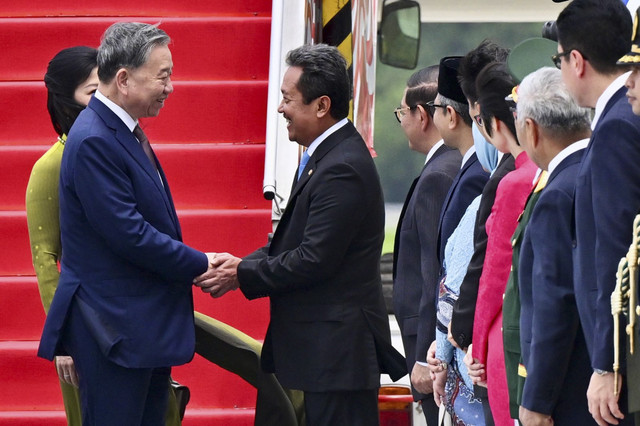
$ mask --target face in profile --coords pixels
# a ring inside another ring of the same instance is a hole
[[[92,96],[95,92],[97,90],[98,84],[97,67],[95,67],[90,74],[87,79],[79,84],[76,88],[74,95],[74,100],[79,104],[83,106],[87,106]]]
[[[400,122],[400,125],[404,132],[409,144],[410,149],[415,150],[419,150],[416,141],[417,133],[419,129],[419,120],[416,120],[416,113],[414,116],[415,109],[410,109],[406,102],[406,91],[401,100],[400,107],[395,115]]]
[[[628,101],[631,105],[634,114],[640,115],[640,67],[635,66],[632,71],[625,84],[627,88],[627,94],[626,94]]]
[[[294,141],[301,145],[308,147],[313,141],[318,136],[315,131],[316,125],[318,118],[318,99],[312,100],[309,104],[305,104],[303,96],[297,87],[299,79],[303,71],[301,67],[294,66],[287,69],[283,78],[283,82],[281,86],[282,100],[278,108],[278,112],[282,114],[287,123],[287,127],[289,140]]]
[[[167,46],[157,46],[151,50],[147,62],[138,68],[128,71],[126,111],[135,119],[143,117],[154,117],[158,115],[166,99],[173,91],[171,79],[173,65],[171,52]]]

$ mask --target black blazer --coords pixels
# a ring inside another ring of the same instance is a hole
[[[270,244],[245,257],[238,267],[238,277],[241,290],[248,299],[270,296],[271,316],[262,352],[262,367],[269,372],[274,372],[284,387],[316,392],[378,388],[380,371],[388,373],[396,380],[407,373],[404,358],[390,345],[390,331],[382,293],[379,263],[384,232],[384,204],[377,171],[366,145],[353,125],[349,122],[322,142],[309,160],[299,181],[295,184],[287,206]]]
[[[471,343],[476,303],[478,292],[479,280],[482,272],[485,256],[488,237],[485,228],[485,223],[491,212],[495,199],[498,184],[505,175],[511,171],[515,170],[515,160],[511,154],[505,154],[502,158],[495,171],[489,179],[482,192],[482,196],[477,214],[474,235],[474,252],[471,259],[464,279],[461,284],[459,296],[454,306],[451,323],[451,329],[454,340],[460,347],[465,348]]]
[[[407,363],[408,372],[412,370],[416,358],[415,353],[420,301],[423,297],[427,300],[435,300],[437,283],[440,267],[437,254],[438,220],[443,203],[455,176],[460,169],[461,155],[458,151],[442,145],[429,160],[411,186],[401,213],[395,237],[393,278],[394,276],[393,297],[394,313],[400,327]],[[418,399],[423,399],[427,396],[414,391],[414,396]],[[435,328],[435,304],[431,318]]]

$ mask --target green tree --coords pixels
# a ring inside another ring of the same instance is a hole
[[[424,162],[424,156],[410,150],[404,134],[393,114],[393,109],[399,105],[406,82],[415,70],[403,70],[391,67],[378,62],[377,67],[374,138],[375,148],[378,155],[376,161],[387,203],[402,203],[412,181],[418,174]],[[543,23],[423,23],[421,29],[421,40],[419,61],[416,70],[439,62],[440,58],[447,56],[463,55],[478,45],[482,40],[489,38],[509,48],[530,37],[540,37]],[[396,226],[389,222],[387,226]]]

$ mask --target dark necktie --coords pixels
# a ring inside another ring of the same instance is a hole
[[[133,131],[134,134],[139,141],[142,148],[155,170],[157,170],[157,164],[151,147],[148,139],[138,124]]]

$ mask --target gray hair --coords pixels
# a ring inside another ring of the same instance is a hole
[[[109,83],[115,76],[118,70],[122,68],[135,69],[141,66],[148,60],[151,50],[158,46],[167,46],[172,39],[162,30],[158,28],[159,24],[154,25],[134,22],[119,22],[110,26],[103,35],[98,50],[97,60],[99,80],[104,83]]]
[[[443,94],[438,94],[440,103],[445,106],[449,106],[455,110],[465,124],[470,127],[472,126],[472,121],[471,117],[469,113],[468,104],[464,104],[460,102],[451,99],[442,95]]]
[[[523,79],[517,90],[518,94],[517,108],[518,122],[522,126],[526,118],[530,118],[543,128],[556,136],[568,136],[590,130],[590,111],[577,105],[568,91],[561,78],[561,71],[555,68],[545,67],[530,74]]]

